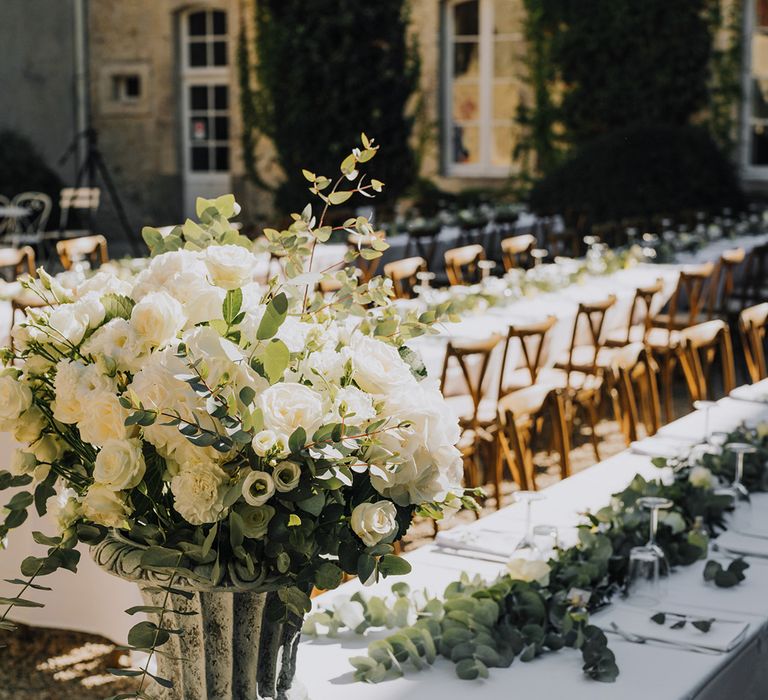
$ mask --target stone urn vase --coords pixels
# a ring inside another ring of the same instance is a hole
[[[295,686],[294,679],[302,619],[295,615],[285,623],[267,620],[265,612],[276,592],[255,588],[249,589],[246,584],[225,579],[222,585],[206,587],[198,582],[176,576],[172,587],[193,593],[191,598],[180,594],[170,594],[170,611],[164,615],[163,627],[180,630],[182,634],[174,635],[159,649],[164,653],[155,655],[158,675],[173,681],[173,688],[165,688],[153,682],[152,695],[163,700],[306,700],[306,690]],[[137,583],[147,606],[162,606],[166,593],[156,587],[167,586],[171,574],[144,570],[139,564],[144,548],[114,531],[91,549],[91,555],[98,565],[112,575]],[[157,624],[157,616],[149,616]]]

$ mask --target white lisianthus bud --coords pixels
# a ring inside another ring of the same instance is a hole
[[[716,484],[716,480],[712,472],[708,468],[701,466],[695,466],[690,471],[688,480],[694,487],[706,489],[714,488]]]
[[[549,584],[550,567],[546,562],[539,560],[531,560],[519,558],[510,560],[507,564],[507,568],[511,579],[527,582],[535,581],[544,586]]]
[[[113,440],[107,440],[96,457],[93,477],[95,481],[106,486],[114,491],[118,491],[133,488],[139,484],[143,478],[146,467],[139,440]]]
[[[23,412],[30,408],[32,401],[32,393],[27,385],[19,381],[15,374],[8,373],[0,377],[0,419],[11,421],[18,419]]]
[[[252,441],[252,447],[254,451],[258,456],[263,457],[271,450],[274,448],[277,442],[277,436],[274,431],[265,429],[257,432]]]
[[[120,527],[124,526],[128,512],[127,506],[123,495],[113,491],[106,486],[96,483],[91,485],[82,503],[83,516],[95,523],[108,527]]]
[[[146,295],[143,299],[136,304],[132,311],[130,320],[131,328],[138,345],[145,347],[161,347],[173,340],[184,326],[186,319],[181,303],[169,294],[163,291],[157,291]]]
[[[241,246],[231,245],[223,245],[221,246],[210,246],[204,251],[203,258],[212,281],[215,285],[227,290],[231,290],[239,288],[252,280],[255,264],[252,254]]]
[[[33,454],[18,448],[13,455],[9,467],[9,472],[15,476],[25,475],[33,473],[38,462]]]
[[[239,514],[243,521],[245,536],[251,539],[261,539],[266,535],[269,523],[275,513],[275,509],[268,505],[255,507],[243,504],[239,504],[236,508],[236,512]]]
[[[351,514],[350,523],[352,529],[366,546],[373,546],[395,533],[398,527],[396,509],[392,501],[380,501],[373,503],[362,503],[355,507]]]
[[[272,475],[277,492],[288,492],[294,489],[298,486],[301,476],[301,470],[300,465],[292,461],[286,460],[278,463],[274,469]]]
[[[183,466],[177,475],[171,479],[171,489],[174,496],[174,508],[188,522],[194,525],[215,522],[221,518],[225,511],[224,499],[229,481],[229,476],[219,467],[213,463],[191,466]]]
[[[275,492],[275,484],[271,475],[262,471],[251,471],[246,477],[243,483],[242,488],[244,498],[247,503],[252,506],[263,506]]]
[[[18,442],[27,443],[31,443],[38,439],[47,422],[44,415],[40,409],[35,406],[32,406],[22,414],[15,426],[14,431],[14,437]]]

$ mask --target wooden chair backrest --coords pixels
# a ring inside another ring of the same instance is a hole
[[[0,271],[3,277],[8,281],[12,281],[18,278],[23,274],[28,274],[33,278],[36,273],[35,254],[33,249],[27,245],[21,248],[0,248]]]
[[[485,252],[483,246],[478,243],[447,250],[444,255],[447,276],[451,285],[460,285],[477,281],[478,273],[478,263],[485,259]]]
[[[525,365],[530,375],[532,385],[536,383],[539,371],[542,365],[542,358],[547,334],[557,321],[557,317],[553,315],[539,322],[527,324],[514,324],[509,327],[501,361],[501,368],[499,375],[498,397],[502,397],[505,393],[505,372],[507,356],[511,342],[515,339],[519,340]]]
[[[414,287],[419,284],[417,273],[427,271],[427,265],[425,259],[419,256],[415,256],[387,263],[384,267],[384,274],[392,280],[396,298],[411,298]]]
[[[647,287],[638,287],[635,293],[628,317],[627,330],[625,341],[628,345],[631,341],[631,334],[633,327],[642,324],[644,329],[643,341],[652,326],[651,319],[652,306],[655,298],[663,290],[663,279],[658,279],[654,284]]]
[[[679,274],[678,283],[669,303],[668,312],[669,317],[668,330],[674,330],[678,312],[686,298],[688,303],[687,320],[686,325],[694,325],[701,310],[703,301],[706,284],[711,280],[714,270],[714,264],[710,262],[695,267],[691,267],[681,270]]]
[[[15,232],[32,233],[38,233],[44,231],[47,225],[52,208],[52,203],[50,198],[47,194],[39,192],[25,192],[15,196],[11,203],[14,206],[21,207],[28,210],[29,214],[15,221]]]
[[[105,237],[101,235],[93,235],[76,238],[61,240],[57,242],[56,247],[61,263],[65,270],[70,270],[78,260],[88,259],[93,269],[108,261],[107,242]]]
[[[642,413],[645,417],[645,425],[648,436],[655,434],[660,427],[661,415],[660,399],[657,378],[657,367],[649,349],[643,342],[635,342],[617,350],[613,360],[614,382],[619,411],[620,426],[628,444],[639,438],[638,428]]]
[[[743,306],[760,303],[766,298],[765,291],[768,284],[768,242],[754,247],[746,259],[739,296]]]
[[[768,322],[768,301],[745,309],[739,315],[739,327],[748,371],[752,382],[757,382],[768,377],[768,368],[766,364],[765,341]]]
[[[585,368],[592,373],[597,372],[597,356],[602,345],[602,332],[607,312],[615,303],[617,298],[613,295],[609,295],[606,299],[599,301],[579,304],[573,326],[566,369],[569,374],[574,370],[573,355],[578,346],[585,346],[579,342],[579,331],[582,326],[586,326],[588,341],[586,345],[593,348],[593,356],[589,365],[585,365],[580,361],[579,366]]]
[[[745,261],[746,253],[741,247],[723,252],[718,262],[710,283],[707,304],[707,318],[712,319],[719,313],[727,312],[727,303],[734,291],[735,283],[735,269]]]
[[[516,268],[522,267],[527,264],[530,252],[536,247],[536,238],[531,234],[523,234],[502,239],[500,243],[502,254],[502,261],[506,271]]]
[[[681,330],[681,364],[692,400],[705,400],[713,397],[710,382],[713,368],[718,355],[720,356],[724,392],[726,396],[735,386],[735,370],[732,346],[728,325],[723,320],[711,320]]]

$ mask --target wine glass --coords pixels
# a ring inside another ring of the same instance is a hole
[[[532,525],[532,506],[533,502],[544,498],[543,494],[533,491],[517,491],[514,495],[517,502],[524,503],[526,510],[524,535],[517,544],[512,558],[538,559],[542,559],[542,553],[535,541],[535,534]]]
[[[669,563],[663,550],[656,542],[660,510],[671,508],[673,504],[671,500],[659,497],[642,497],[637,500],[637,505],[650,511],[649,541],[645,545],[634,547],[630,550],[629,567],[626,586],[626,593],[631,604],[645,607],[658,604],[663,594],[662,585],[662,579],[669,574]]]
[[[734,510],[730,524],[736,531],[750,531],[752,524],[752,506],[749,492],[743,483],[744,458],[745,454],[752,454],[756,452],[756,448],[752,445],[747,443],[728,443],[724,448],[736,455],[736,466],[734,479],[730,486],[719,489],[714,493],[718,495],[729,496],[732,500]]]
[[[696,410],[700,410],[704,412],[704,436],[705,434],[704,444],[709,445],[711,444],[710,428],[710,413],[711,409],[717,407],[717,403],[713,401],[703,400],[694,401],[693,406]]]
[[[557,526],[550,524],[539,524],[534,526],[532,531],[534,542],[543,555],[548,558],[552,556],[556,550],[560,548],[559,532]]]
[[[496,262],[491,260],[482,260],[478,262],[478,266],[481,271],[481,278],[484,282],[490,275],[491,271],[496,267]]]
[[[548,254],[548,251],[545,249],[538,248],[531,250],[530,254],[534,261],[534,267],[538,267]]]

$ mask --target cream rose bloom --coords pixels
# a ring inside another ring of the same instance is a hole
[[[125,421],[129,414],[127,410],[120,405],[118,397],[110,392],[101,392],[92,396],[84,410],[78,424],[81,437],[84,441],[97,446],[102,446],[110,440],[124,440],[129,436]]]
[[[157,291],[147,295],[133,307],[130,321],[131,329],[137,344],[142,347],[162,347],[173,341],[184,326],[186,319],[183,308],[180,302],[165,291]]]
[[[90,487],[82,503],[82,512],[87,519],[106,527],[120,527],[124,525],[129,511],[124,497],[120,494],[103,485],[94,483]]]
[[[235,510],[243,520],[245,536],[251,539],[261,539],[266,535],[270,521],[276,512],[273,507],[266,505],[259,507],[255,507],[243,504],[239,504]]]
[[[541,586],[548,586],[551,568],[546,562],[539,560],[532,560],[518,558],[510,560],[507,564],[508,573],[512,579],[527,582],[537,581]]]
[[[256,268],[256,262],[253,255],[243,247],[234,245],[223,245],[219,246],[210,246],[203,252],[203,259],[211,279],[214,284],[224,289],[229,290],[240,288],[252,280],[253,272]]]
[[[353,378],[361,389],[372,394],[388,394],[417,384],[407,365],[400,356],[397,349],[393,346],[382,341],[366,336],[361,333],[354,333],[350,343],[354,371]]]
[[[82,348],[83,354],[94,356],[102,355],[112,359],[120,369],[125,369],[133,372],[138,370],[141,366],[139,347],[135,347],[131,324],[126,319],[116,318],[111,320],[92,334],[85,342]]]
[[[276,490],[283,493],[291,491],[297,487],[300,481],[301,475],[301,466],[295,462],[288,460],[279,462],[274,468],[272,475]]]
[[[64,446],[60,439],[50,434],[46,434],[41,437],[29,447],[29,451],[34,454],[38,462],[50,464],[55,462],[64,452]]]
[[[106,441],[96,457],[93,477],[95,481],[104,485],[114,491],[118,491],[133,488],[141,482],[146,468],[145,462],[139,440],[111,440]]]
[[[271,475],[263,471],[251,471],[245,478],[242,485],[243,496],[246,502],[252,506],[263,506],[276,491],[275,483]]]
[[[17,449],[12,456],[9,468],[10,473],[15,476],[27,475],[33,473],[37,464],[37,460],[34,454],[21,449]]]
[[[32,403],[32,393],[28,386],[20,381],[15,375],[15,373],[8,373],[0,376],[0,420],[5,421],[14,421],[18,419],[22,413],[29,409]]]
[[[287,445],[289,438],[298,427],[303,427],[309,439],[322,424],[325,412],[322,397],[318,392],[311,388],[301,384],[291,383],[278,383],[265,390],[259,398],[259,403],[263,413],[265,428],[271,430]]]
[[[374,546],[397,531],[398,525],[396,517],[397,513],[394,504],[389,501],[379,501],[375,503],[361,503],[353,509],[350,520],[351,528],[366,546]]]
[[[694,487],[707,489],[716,487],[716,479],[710,469],[702,466],[694,466],[690,471],[688,480]]]
[[[373,401],[370,395],[352,386],[342,388],[337,392],[334,404],[333,419],[340,420],[342,413],[342,408],[344,408],[344,414],[348,423],[354,425],[358,425],[375,419],[377,415],[373,405]]]
[[[171,490],[174,496],[174,509],[189,523],[193,525],[216,522],[225,514],[225,507],[223,503],[229,481],[229,476],[220,468],[213,463],[204,465],[182,466],[178,474],[171,479]]]
[[[278,439],[274,431],[270,430],[262,430],[255,434],[252,440],[252,447],[254,451],[258,456],[263,457],[276,446]]]
[[[32,406],[25,411],[17,421],[13,432],[15,441],[26,443],[31,443],[38,439],[47,422],[45,416],[40,409],[35,406]]]

